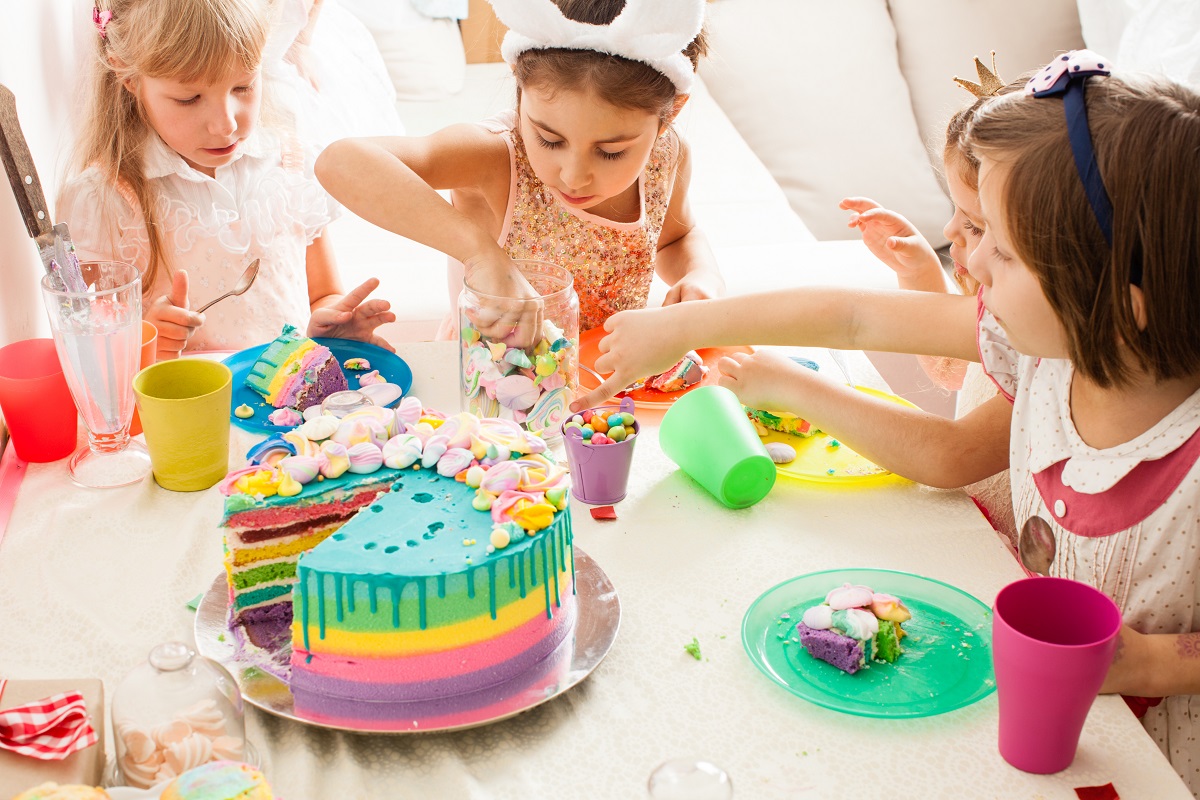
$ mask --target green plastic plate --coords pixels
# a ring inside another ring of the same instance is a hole
[[[781,583],[760,596],[747,611],[742,624],[742,642],[752,662],[765,676],[797,696],[831,709],[863,717],[908,718],[941,714],[972,704],[994,691],[991,645],[991,610],[980,601],[957,588],[935,580],[903,572],[873,569],[842,569],[806,574]],[[810,656],[799,643],[795,628],[806,608],[821,603],[829,590],[848,582],[900,597],[914,615],[905,625],[904,652],[895,663],[872,662],[853,676]]]

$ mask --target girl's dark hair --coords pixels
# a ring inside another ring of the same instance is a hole
[[[1158,381],[1200,374],[1200,252],[1200,168],[1200,94],[1180,84],[1159,78],[1115,75],[1087,78],[1086,99],[1088,121],[1099,170],[1113,206],[1113,245],[1109,248],[1088,202],[1068,141],[1062,99],[1016,95],[990,100],[977,113],[968,130],[967,141],[975,155],[1006,167],[1001,209],[1017,256],[1035,275],[1066,331],[1070,357],[1078,371],[1102,387],[1128,385],[1132,377],[1124,353]],[[1146,326],[1140,330],[1132,306],[1130,287],[1131,266],[1140,259]]]
[[[652,67],[641,62],[592,50],[573,50],[552,48],[527,50],[518,57],[514,72],[518,89],[535,86],[552,90],[575,90],[588,89],[613,106],[646,111],[654,114],[665,123],[670,121],[674,113],[677,90],[670,79]],[[606,25],[612,22],[624,8],[626,0],[554,0],[566,18],[587,24]],[[707,49],[705,32],[701,32],[683,51],[695,67]]]

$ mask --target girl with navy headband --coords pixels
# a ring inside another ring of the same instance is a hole
[[[1001,393],[960,419],[951,420],[882,402],[765,352],[721,360],[722,381],[749,406],[793,411],[887,469],[933,486],[960,486],[1009,466],[1017,522],[1040,516],[1052,531],[1053,547],[1025,567],[1093,584],[1114,599],[1123,613],[1122,640],[1102,691],[1124,695],[1194,793],[1200,791],[1200,312],[1200,93],[1166,79],[1110,74],[1107,61],[1079,50],[1036,74],[1026,91],[992,99],[978,110],[968,130],[968,145],[980,161],[979,188],[985,234],[965,266],[983,286],[978,298],[940,293],[799,289],[621,313],[609,319],[596,370],[614,373],[605,386],[581,399],[589,407],[641,376],[658,373],[691,348],[755,343],[873,349],[980,360]]]

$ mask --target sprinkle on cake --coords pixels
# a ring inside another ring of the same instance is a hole
[[[268,344],[246,376],[245,385],[265,398],[268,403],[277,408],[289,408],[302,411],[310,406],[317,405],[328,395],[348,388],[347,380],[337,360],[328,348],[304,336],[294,326],[285,325],[280,336]]]
[[[801,644],[813,657],[826,662],[850,674],[854,674],[872,660],[894,662],[903,651],[900,642],[905,633],[900,625],[911,618],[911,613],[899,599],[893,596],[875,592],[869,587],[846,583],[828,593],[823,603],[808,608],[796,628]]]

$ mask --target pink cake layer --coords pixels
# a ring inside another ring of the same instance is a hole
[[[493,685],[477,691],[413,702],[365,702],[334,697],[293,687],[294,706],[298,714],[306,719],[333,726],[358,730],[433,730],[467,726],[495,720],[517,713],[551,696],[570,671],[574,650],[573,644],[567,639],[546,658],[506,682]]]

